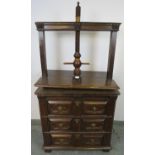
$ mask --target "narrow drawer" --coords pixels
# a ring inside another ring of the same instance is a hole
[[[89,114],[91,115],[95,114],[93,115],[100,114],[104,114],[106,110],[107,101],[84,101],[83,104],[83,113],[86,114],[90,115]]]
[[[71,111],[72,107],[72,101],[54,101],[48,100],[48,110],[49,114],[58,115],[70,114],[72,110]]]
[[[68,131],[72,129],[72,124],[71,120],[73,119],[69,118],[57,118],[51,119],[50,117],[49,122],[50,126],[50,130],[63,130]]]
[[[70,145],[71,147],[72,143],[72,134],[51,134],[52,141],[52,145],[62,146],[66,146]]]

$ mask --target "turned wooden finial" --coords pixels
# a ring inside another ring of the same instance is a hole
[[[79,2],[77,2],[76,11],[76,22],[80,22],[80,17],[81,7],[79,6]]]

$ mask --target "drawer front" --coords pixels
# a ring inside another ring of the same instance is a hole
[[[50,129],[51,130],[63,130],[68,131],[72,129],[72,123],[71,118],[56,118],[54,119],[49,119]]]
[[[53,115],[82,115],[80,114],[87,115],[105,115],[112,116],[114,111],[115,105],[115,100],[112,98],[105,99],[101,100],[92,100],[94,99],[89,100],[84,98],[80,100],[81,99],[74,99],[74,100],[71,98],[67,100],[48,100],[48,114]]]
[[[87,147],[91,146],[89,147],[102,146],[110,146],[110,138],[111,134],[109,133],[80,133],[82,134],[77,133],[73,135],[73,142],[74,146],[89,146]]]
[[[72,134],[51,134],[52,141],[52,145],[63,146],[67,146],[65,145],[69,146],[67,145],[71,146],[72,144]]]
[[[66,117],[62,118],[58,117],[60,118],[49,118],[49,130],[52,131],[82,131],[86,132],[97,131],[102,131],[111,132],[112,128],[112,118],[81,118],[64,118]]]
[[[112,120],[111,118],[107,118],[105,119],[83,119],[82,122],[82,130],[85,131],[105,131],[110,132],[111,130],[112,124]]]
[[[102,144],[103,139],[103,135],[101,134],[88,134],[90,135],[86,134],[83,134],[82,137],[82,142],[81,140],[82,144],[82,145],[91,146],[89,145],[94,146],[101,146]]]
[[[65,133],[61,134],[50,134],[51,140],[52,143],[50,143],[54,146],[78,146],[76,147],[85,146],[91,147],[100,146],[110,146],[110,142],[111,134],[109,133],[73,133],[75,134],[71,133]]]
[[[64,115],[65,114],[66,115],[71,113],[72,109],[72,101],[56,101],[48,100],[48,110],[49,114],[58,115]]]
[[[83,113],[86,114],[95,115],[98,114],[96,115],[100,114],[101,115],[106,113],[106,109],[107,101],[84,101],[83,104]]]

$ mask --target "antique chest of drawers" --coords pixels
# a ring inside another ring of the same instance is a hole
[[[80,85],[72,84],[72,88],[65,88],[68,86],[62,83],[60,88],[47,88],[46,81],[49,87],[50,80],[39,80],[36,84],[36,86],[41,87],[36,90],[35,94],[37,95],[39,100],[40,114],[41,119],[43,136],[44,140],[44,151],[50,151],[53,149],[97,149],[104,150],[108,151],[111,147],[111,140],[113,120],[114,118],[115,104],[118,94],[119,96],[118,88],[116,84],[111,84],[105,89],[85,89],[81,85],[82,89],[76,87]],[[56,78],[58,74],[73,73],[68,71],[51,71]],[[52,82],[56,83],[56,79],[53,78]],[[103,83],[100,83],[101,86],[104,86]],[[84,75],[89,74],[87,71]],[[93,78],[89,78],[90,81]],[[67,77],[63,79],[67,79]],[[61,78],[61,82],[63,81]]]
[[[104,22],[80,22],[81,8],[78,1],[76,8],[75,22],[35,22],[39,35],[39,43],[42,77],[36,82],[35,86],[39,87],[35,93],[39,99],[40,115],[44,142],[43,147],[45,151],[50,151],[54,149],[98,149],[107,151],[111,149],[111,138],[115,107],[116,100],[119,94],[119,88],[113,79],[112,80],[115,54],[117,32],[119,29],[120,23]],[[85,71],[81,72],[80,65],[89,65],[89,62],[81,62],[80,57],[81,57],[80,48],[80,31],[110,31],[110,42],[107,67],[107,72]],[[74,67],[74,71],[60,70],[47,70],[46,53],[46,45],[45,32],[47,31],[75,31],[75,45],[74,60],[71,62],[63,62],[68,65],[72,64]]]

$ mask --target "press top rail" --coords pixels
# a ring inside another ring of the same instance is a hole
[[[108,23],[92,22],[77,22],[79,23],[75,22],[37,22],[35,23],[38,31],[74,31],[78,30],[83,31],[119,31],[119,27],[121,23]]]

